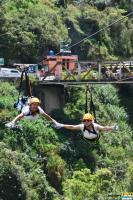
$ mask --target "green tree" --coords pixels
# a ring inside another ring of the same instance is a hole
[[[102,192],[102,197],[107,194],[106,193],[106,192],[111,191],[113,179],[112,181],[112,175],[110,171],[106,169],[101,169],[97,171],[96,171],[95,175],[92,175],[88,169],[85,169],[80,171],[75,171],[71,179],[67,179],[63,184],[63,189],[65,197],[65,199],[73,200],[76,198],[77,200],[86,199],[97,199],[100,195]]]
[[[104,125],[118,123],[119,127],[119,131],[113,132],[101,133],[101,137],[99,141],[94,143],[82,139],[81,135],[77,132],[73,132],[62,129],[57,131],[50,127],[49,123],[43,119],[39,119],[35,121],[22,120],[19,124],[23,126],[23,130],[15,130],[5,129],[4,123],[11,120],[17,113],[13,108],[13,104],[17,97],[17,92],[14,85],[4,82],[0,82],[0,91],[1,95],[0,102],[0,195],[5,198],[36,200],[45,199],[54,200],[58,200],[64,197],[66,200],[85,199],[98,199],[98,197],[108,199],[108,193],[121,193],[124,191],[131,191],[132,187],[132,152],[133,148],[132,135],[132,130],[128,122],[128,117],[126,112],[122,105],[118,95],[119,87],[115,87],[111,85],[98,85],[93,87],[93,98],[95,103],[97,119],[98,123]],[[82,115],[84,113],[85,103],[85,88],[80,86],[67,89],[67,102],[63,110],[56,110],[54,117],[58,122],[74,124],[81,123]]]
[[[60,40],[67,38],[67,30],[63,24],[62,25],[62,20],[60,16],[57,11],[56,11],[51,7],[40,2],[32,1],[22,1],[18,2],[10,1],[3,5],[3,17],[5,18],[5,22],[2,27],[2,33],[7,33],[3,35],[2,40],[1,49],[3,54],[2,56],[9,60],[10,59],[16,59],[21,60],[27,62],[35,62],[41,56],[48,51],[48,48],[58,49],[59,47]]]

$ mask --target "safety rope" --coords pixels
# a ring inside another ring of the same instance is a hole
[[[16,103],[14,103],[14,108],[17,108],[18,112],[20,113],[24,104],[28,101],[29,97],[32,97],[31,87],[29,77],[25,68],[24,69],[21,74],[20,84],[19,87],[19,91],[18,98]],[[21,93],[22,86],[24,77],[25,74],[25,81],[26,91],[24,95],[26,96],[22,96]]]
[[[21,91],[23,79],[24,73],[24,71],[22,71],[21,76],[19,88],[19,91],[18,100],[21,92]]]
[[[85,109],[85,113],[86,113],[90,112],[88,110],[88,85],[86,88],[86,96]]]
[[[94,116],[94,120],[96,123],[96,113],[95,106],[93,101],[92,90],[91,88],[87,86],[86,89],[86,98],[85,109],[85,113],[91,112],[90,113]],[[87,107],[89,107],[88,104],[88,91],[90,95],[90,108]]]
[[[30,82],[29,77],[26,70],[25,69],[25,74],[26,86],[27,96],[30,97],[32,96],[31,87],[31,86]]]
[[[27,73],[27,71],[24,67],[24,70],[22,72],[20,81],[19,90],[19,94],[18,99],[19,99],[21,92],[22,85],[24,77],[25,74],[25,78],[26,92],[26,96],[31,97],[32,95],[30,82],[29,77]]]
[[[90,95],[90,113],[93,114],[94,118],[95,123],[96,121],[96,113],[95,106],[93,100],[92,92],[90,88],[88,88]]]

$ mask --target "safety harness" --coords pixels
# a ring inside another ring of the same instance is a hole
[[[18,112],[22,112],[21,111],[23,107],[27,102],[28,100],[32,95],[30,82],[29,77],[27,73],[27,69],[25,67],[22,72],[20,82],[19,89],[19,93],[17,101],[14,105],[14,108],[17,108]],[[24,78],[25,75],[25,86],[26,90],[23,92],[25,92],[25,96],[22,96],[21,93],[22,86]]]
[[[89,113],[88,112],[92,114],[94,117],[94,122],[96,122],[96,115],[95,106],[93,100],[92,92],[92,88],[89,88],[87,85],[86,90],[86,98],[85,109],[85,113]],[[89,107],[88,102],[88,92],[90,95],[90,108],[87,107]]]
[[[32,95],[30,82],[29,77],[27,73],[27,68],[23,68],[25,69],[22,71],[20,84],[19,89],[19,94],[20,96],[22,85],[23,80],[24,78],[24,74],[25,76],[25,81],[26,91],[26,95],[29,97],[33,96]]]
[[[93,103],[92,89],[87,86],[86,89],[86,96],[85,109],[85,113],[89,113],[88,112],[92,114],[94,117],[94,122],[98,122],[96,120],[96,112],[94,102]],[[84,137],[83,138],[88,140],[91,141],[95,141],[99,140],[100,136],[101,135],[97,132],[96,131],[93,124],[92,125],[92,131],[87,129],[86,128],[84,125],[84,130],[83,131],[87,130],[89,132],[87,133],[92,133],[97,135],[97,137],[92,139],[88,139]],[[90,108],[87,107],[89,107],[88,102],[88,92],[90,95]]]
[[[93,124],[92,125],[92,130],[88,130],[85,126],[84,124],[84,128],[83,131],[88,131],[89,135],[91,133],[96,135],[98,137],[90,139],[86,138],[83,136],[84,139],[91,141],[98,141],[100,137],[100,134],[97,132],[96,131]]]
[[[30,112],[25,115],[26,116],[34,116],[34,114],[29,111]],[[35,115],[40,113],[39,110],[39,108],[35,113]]]

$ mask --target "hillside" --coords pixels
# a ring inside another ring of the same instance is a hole
[[[84,140],[82,138],[78,132],[65,131],[64,129],[58,130],[52,128],[48,122],[41,118],[36,121],[31,122],[24,120],[20,123],[24,129],[20,130],[9,130],[4,127],[5,122],[10,121],[17,113],[13,106],[13,105],[17,98],[17,92],[14,86],[5,82],[0,82],[0,92],[1,96],[0,101],[0,198],[6,200],[60,200],[64,198],[66,200],[83,200],[87,199],[91,200],[95,200],[99,198],[103,198],[108,199],[108,193],[119,194],[123,192],[132,192],[133,184],[133,145],[132,136],[133,132],[128,122],[129,117],[121,104],[118,94],[118,89],[117,89],[110,85],[106,86],[97,86],[93,87],[94,100],[97,112],[97,120],[101,125],[118,123],[119,129],[117,132],[103,133],[99,141],[95,143]],[[71,88],[67,89],[67,101],[63,110],[56,110],[51,114],[58,122],[74,124],[80,123],[81,116],[84,112],[85,100],[85,87],[80,87],[78,88]]]
[[[70,46],[72,46],[84,38],[103,28],[104,30],[98,34],[90,38],[75,46],[71,49],[74,54],[78,54],[80,60],[107,60],[128,59],[132,58],[133,50],[133,21],[132,15],[126,17],[118,23],[116,23],[107,29],[104,28],[132,11],[133,7],[133,2],[124,0],[119,1],[109,0],[81,0],[79,1],[71,0],[20,0],[16,1],[12,0],[4,0],[0,2],[0,19],[1,23],[0,30],[0,37],[1,41],[0,48],[0,57],[5,58],[6,64],[11,64],[12,62],[31,63],[40,62],[44,55],[46,55],[50,49],[53,49],[56,53],[59,52],[61,41]]]

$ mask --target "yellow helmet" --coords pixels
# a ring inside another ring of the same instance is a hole
[[[94,116],[92,114],[88,113],[87,113],[85,114],[84,114],[83,118],[83,122],[84,120],[88,120],[93,121],[94,120]]]
[[[33,96],[30,100],[29,104],[32,105],[30,104],[36,103],[41,104],[40,100],[38,98],[34,97]]]

